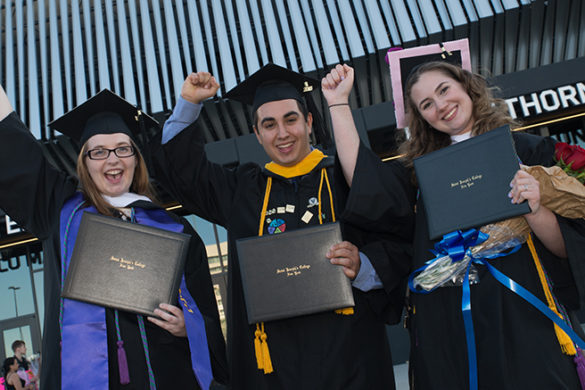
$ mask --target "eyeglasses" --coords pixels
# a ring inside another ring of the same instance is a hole
[[[104,160],[108,158],[111,152],[114,152],[115,155],[120,158],[124,158],[129,157],[135,155],[135,148],[129,145],[127,146],[122,146],[112,149],[102,148],[98,148],[90,150],[86,152],[86,156],[93,160]]]

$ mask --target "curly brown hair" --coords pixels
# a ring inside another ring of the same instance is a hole
[[[105,200],[91,177],[86,164],[86,157],[88,146],[87,141],[80,150],[77,161],[77,173],[79,180],[80,187],[86,201],[97,209],[99,213],[110,216],[114,215],[114,209]],[[154,202],[156,202],[156,198],[154,189],[150,182],[146,163],[134,141],[130,140],[132,145],[136,151],[135,157],[137,162],[132,183],[129,190],[140,195],[146,196]]]
[[[410,138],[400,146],[400,151],[403,155],[403,161],[406,166],[412,167],[414,159],[450,145],[452,140],[448,134],[435,130],[423,118],[411,97],[412,88],[419,80],[423,73],[431,71],[438,71],[460,83],[471,99],[473,103],[472,117],[474,121],[472,129],[472,136],[481,134],[500,126],[507,124],[515,126],[519,124],[509,115],[505,101],[494,97],[494,87],[489,87],[485,78],[479,74],[473,73],[446,62],[437,61],[425,63],[416,68],[408,77],[405,89],[405,102]]]

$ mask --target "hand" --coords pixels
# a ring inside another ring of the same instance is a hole
[[[154,310],[154,313],[161,318],[148,317],[149,321],[166,330],[176,337],[185,337],[187,336],[184,317],[182,309],[172,305],[161,303],[158,308]]]
[[[181,93],[181,97],[190,102],[196,104],[200,103],[204,100],[214,96],[219,88],[219,85],[214,76],[207,72],[198,72],[196,73],[191,73],[185,80],[182,86]]]
[[[343,241],[343,242],[333,245],[326,254],[332,264],[343,266],[343,272],[350,280],[354,280],[358,274],[361,264],[358,248],[348,241]]]
[[[527,200],[532,214],[536,214],[540,208],[540,186],[538,181],[531,175],[523,170],[518,170],[510,184],[512,188],[508,195],[511,199],[512,203],[517,204]]]
[[[338,64],[321,80],[322,92],[327,101],[328,105],[343,103],[348,103],[349,95],[352,89],[354,78],[354,70],[346,64]]]

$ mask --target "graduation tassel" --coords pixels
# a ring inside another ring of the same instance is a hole
[[[265,375],[274,372],[273,368],[268,347],[267,340],[267,336],[264,330],[264,324],[262,321],[261,325],[257,323],[256,327],[254,345],[255,349],[255,353],[257,364],[258,369],[263,370]]]
[[[559,312],[548,284],[544,270],[536,252],[536,250],[530,234],[527,239],[527,243],[533,258],[541,284],[543,288],[547,302],[549,308],[562,319],[564,318]],[[558,325],[554,324],[554,329],[563,354],[564,353],[573,357],[577,352],[571,339]]]
[[[262,332],[261,332],[259,324],[257,322],[256,326],[255,337],[254,341],[255,353],[257,364],[258,369],[263,369],[264,367],[263,357],[262,353],[261,344],[261,336]]]
[[[575,358],[574,359],[574,363],[576,364],[578,376],[581,384],[582,389],[585,389],[585,358],[582,353],[582,351],[583,350],[577,349]]]
[[[268,374],[273,372],[273,368],[268,347],[267,340],[267,336],[264,330],[264,324],[262,321],[261,328],[262,326],[261,335],[261,347],[263,362],[263,366],[264,374]]]
[[[345,315],[353,315],[354,313],[354,308],[352,307],[348,307],[346,308],[336,309],[335,312],[336,314]]]
[[[273,372],[273,368],[267,343],[267,336],[264,330],[264,324],[262,321],[261,326],[257,322],[256,327],[254,343],[256,360],[258,369],[263,370],[265,375]],[[272,178],[268,177],[262,209],[261,214],[259,228],[259,236],[263,236],[263,229],[269,197],[271,189]]]
[[[576,355],[576,349],[572,341],[568,335],[559,327],[555,323],[554,327],[556,335],[563,353],[572,356]],[[562,318],[563,318],[558,311],[554,308],[549,308],[552,310]]]
[[[130,383],[129,372],[126,353],[123,346],[124,342],[122,340],[118,340],[117,343],[118,349],[117,347],[118,364],[120,380],[120,384],[125,385]]]
[[[119,321],[118,310],[114,310],[115,318],[115,324],[117,340],[117,351],[119,374],[120,380],[120,384],[124,385],[130,383],[129,370],[128,368],[127,357],[124,347],[124,343],[122,339],[119,325]]]

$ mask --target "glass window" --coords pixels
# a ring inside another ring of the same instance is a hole
[[[33,293],[31,285],[29,269],[28,269],[25,255],[8,259],[4,259],[0,260],[0,287],[2,296],[7,298],[0,300],[0,320],[16,317],[17,312],[19,316],[34,313]]]

